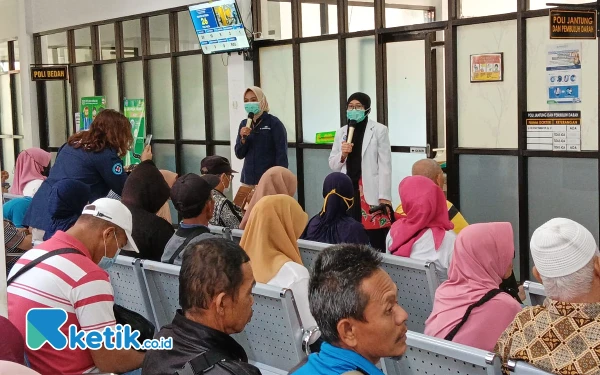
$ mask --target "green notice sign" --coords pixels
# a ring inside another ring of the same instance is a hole
[[[334,143],[335,136],[336,132],[334,131],[329,131],[331,132],[326,132],[316,133],[316,144],[330,144]]]
[[[128,119],[131,125],[131,128],[134,141],[132,148],[125,157],[124,165],[133,165],[138,164],[142,161],[140,160],[144,147],[144,142],[146,134],[145,121],[145,99],[124,99],[124,114]]]
[[[105,96],[98,96],[94,97],[85,97],[81,98],[80,103],[80,115],[79,130],[88,130],[90,127],[97,114],[106,107],[106,100]]]

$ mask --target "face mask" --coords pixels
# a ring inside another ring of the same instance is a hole
[[[361,122],[365,119],[366,115],[366,110],[359,110],[356,109],[352,110],[347,110],[347,119],[356,121],[357,123]]]
[[[246,112],[248,113],[252,113],[255,115],[259,113],[260,111],[260,106],[258,102],[248,102],[243,104]]]
[[[224,188],[223,193],[226,194],[230,192],[231,190],[231,182],[232,178],[229,178],[226,174],[226,178],[228,181],[228,186]]]
[[[106,243],[104,239],[105,254],[101,259],[99,263],[98,264],[99,267],[105,270],[108,270],[114,263],[121,250],[118,244],[117,238],[116,237],[116,233],[114,233],[115,237],[115,240],[117,244],[118,249],[117,250],[114,257],[110,258],[105,255],[107,254]]]
[[[347,206],[347,209],[349,209],[353,206],[354,202],[354,198],[348,198],[343,196],[338,193],[337,193],[335,189],[332,189],[327,195],[324,199],[323,207],[321,213],[321,215],[325,213],[326,209],[326,206],[328,198],[333,194],[334,194],[340,197],[344,202]]]

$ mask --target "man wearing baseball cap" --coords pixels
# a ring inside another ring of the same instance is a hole
[[[102,330],[106,327],[115,326],[116,322],[113,310],[114,296],[108,275],[105,270],[112,266],[121,249],[139,252],[131,237],[132,227],[132,217],[130,212],[121,202],[103,197],[86,206],[77,222],[66,232],[58,231],[47,241],[24,254],[13,267],[8,278],[8,318],[26,338],[26,315],[31,308],[60,308],[67,312],[67,320],[59,329],[67,337],[69,325],[75,325],[79,331]],[[92,372],[107,372],[122,373],[140,368],[145,354],[132,350],[110,350],[103,348],[96,350],[68,349],[56,350],[47,342],[37,350],[26,349],[26,354],[33,370],[44,373],[78,374]]]
[[[518,314],[513,322],[501,336],[496,347],[496,352],[501,355],[504,365],[510,359],[526,361],[539,368],[551,373],[589,375],[600,373],[600,259],[597,245],[591,233],[584,227],[571,219],[555,218],[544,224],[534,232],[530,244],[531,254],[535,263],[533,274],[544,286],[547,298],[543,306],[528,307]]]
[[[226,227],[233,229],[238,229],[243,216],[242,210],[225,196],[230,192],[232,185],[233,173],[238,173],[232,169],[228,159],[217,155],[205,157],[201,162],[201,171],[203,175],[213,179],[212,181],[219,182],[212,191],[212,197],[214,201],[214,210],[213,215],[210,221],[211,225]]]
[[[179,177],[171,188],[171,200],[175,208],[183,218],[178,230],[174,234],[166,245],[161,261],[170,264],[181,265],[184,250],[202,240],[209,238],[213,238],[208,227],[211,218],[213,214],[214,204],[212,197],[212,190],[217,186],[218,182],[213,178],[202,177],[196,174],[190,173]]]

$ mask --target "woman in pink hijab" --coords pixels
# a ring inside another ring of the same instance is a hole
[[[439,279],[443,282],[446,278],[456,236],[452,230],[454,226],[449,219],[446,198],[441,188],[430,179],[422,176],[411,176],[406,178],[399,184],[399,192],[405,216],[395,222],[392,226],[386,240],[387,251],[394,255],[432,262],[435,264]]]
[[[13,182],[10,191],[11,194],[28,196],[32,197],[39,188],[43,181],[47,178],[50,168],[51,154],[39,148],[30,148],[21,152],[18,156],[16,161]]]
[[[471,225],[463,230],[458,236],[449,272],[449,279],[437,289],[432,313],[426,323],[425,334],[492,352],[499,337],[510,324],[521,309],[521,304],[510,295],[500,291],[499,287],[503,279],[511,275],[514,252],[513,233],[511,223],[486,223]],[[468,309],[476,303],[463,325],[459,326]]]

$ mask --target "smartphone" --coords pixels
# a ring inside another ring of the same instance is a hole
[[[146,146],[150,145],[152,138],[153,135],[151,134],[147,134],[147,135],[144,142],[144,146]]]

